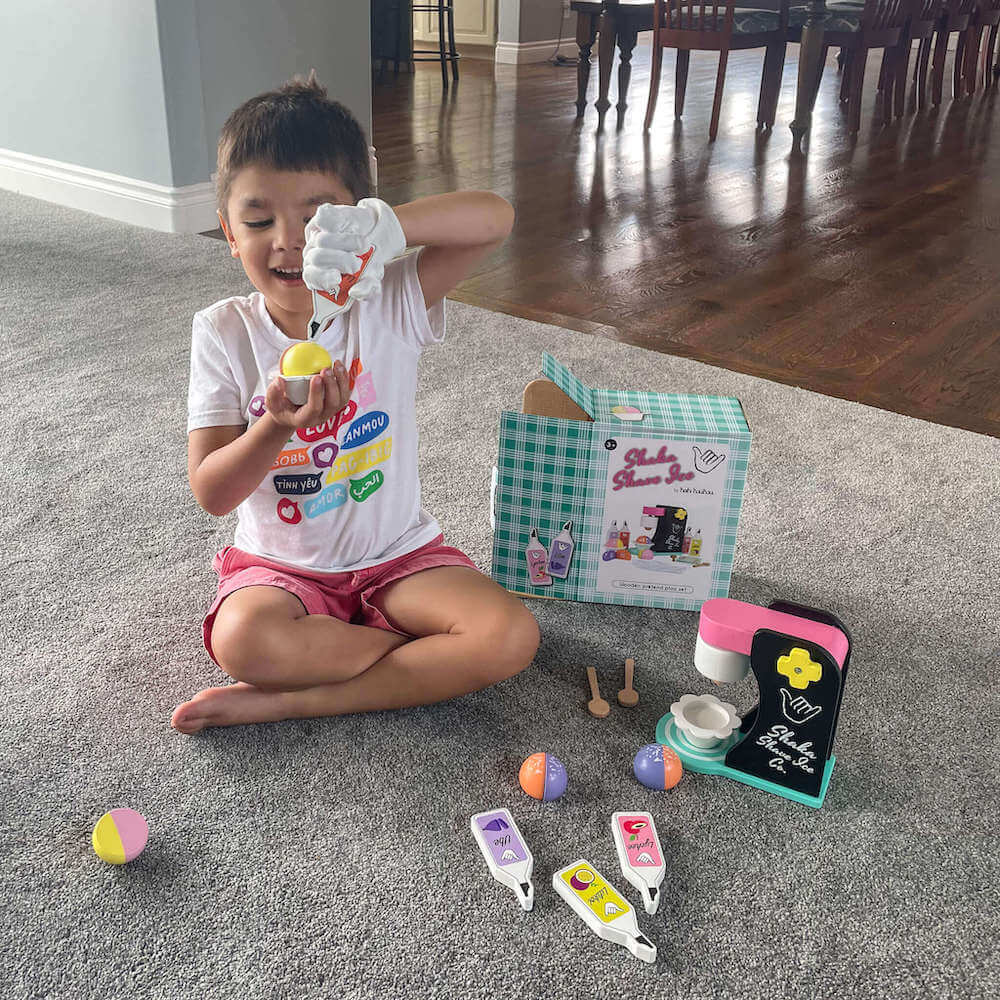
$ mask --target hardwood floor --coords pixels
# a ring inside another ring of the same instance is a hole
[[[718,141],[707,142],[717,56],[693,54],[683,123],[672,121],[673,53],[666,55],[657,115],[647,136],[642,131],[649,77],[649,35],[639,36],[624,127],[616,131],[613,108],[601,132],[597,131],[595,64],[587,113],[575,119],[576,68],[463,61],[460,82],[442,97],[439,67],[422,63],[414,75],[387,73],[375,83],[373,139],[379,162],[379,196],[393,204],[455,188],[486,188],[506,196],[518,210],[515,230],[507,244],[451,296],[461,300],[947,424],[1000,437],[1000,127],[997,122],[997,90],[951,102],[949,61],[944,104],[937,110],[911,112],[886,129],[872,121],[880,58],[869,59],[861,132],[853,142],[846,133],[846,107],[837,102],[840,80],[831,56],[819,91],[810,148],[804,159],[790,157],[797,48],[790,45],[774,134],[756,134],[756,105],[764,52],[731,53]]]

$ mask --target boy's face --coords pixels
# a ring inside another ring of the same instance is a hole
[[[272,316],[287,333],[286,322],[297,327],[304,313],[306,321],[312,313],[312,297],[301,276],[305,226],[321,203],[355,204],[354,198],[335,173],[316,171],[296,172],[261,166],[246,166],[234,176],[227,205],[229,224],[219,215],[233,257],[239,258],[250,281],[264,296]]]

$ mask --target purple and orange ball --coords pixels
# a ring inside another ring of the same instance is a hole
[[[650,744],[641,748],[634,757],[633,771],[638,781],[647,787],[657,790],[669,790],[678,784],[684,772],[680,758],[672,748],[661,744]]]
[[[551,801],[560,797],[566,790],[568,779],[566,770],[561,761],[553,755],[538,751],[525,759],[519,771],[519,781],[522,788],[528,795],[541,801]]]

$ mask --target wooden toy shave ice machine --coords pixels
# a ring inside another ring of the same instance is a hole
[[[720,684],[739,682],[752,669],[759,687],[759,704],[741,720],[733,706],[713,696],[684,695],[657,724],[656,741],[672,747],[689,771],[720,775],[817,808],[823,803],[835,762],[832,750],[851,650],[850,634],[834,615],[787,602],[775,602],[766,608],[726,598],[706,600],[701,609],[694,661],[699,673]]]

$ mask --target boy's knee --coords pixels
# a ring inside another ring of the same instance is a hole
[[[492,683],[516,675],[532,662],[540,643],[539,627],[532,613],[521,602],[513,602],[501,612],[493,616],[480,635],[484,661],[488,666]]]
[[[217,661],[224,671],[235,680],[262,687],[274,686],[276,664],[268,648],[272,645],[260,620],[253,616],[234,609],[228,615],[217,617],[212,629],[212,650]]]

